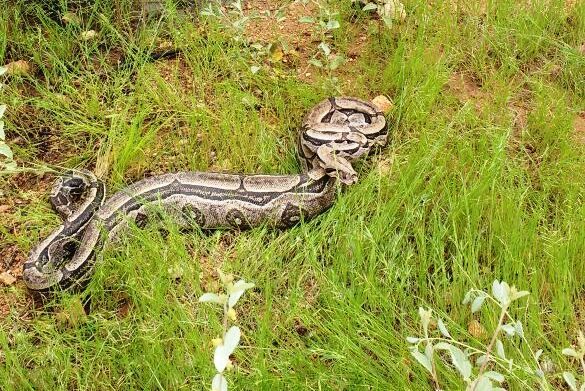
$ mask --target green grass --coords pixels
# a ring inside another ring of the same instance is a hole
[[[22,283],[0,289],[14,309],[0,324],[0,389],[5,390],[151,390],[208,389],[214,373],[210,341],[220,333],[220,314],[196,299],[217,284],[212,272],[216,266],[257,284],[240,303],[238,323],[244,336],[235,357],[237,370],[229,375],[230,389],[353,390],[432,389],[427,373],[411,358],[405,337],[419,334],[418,306],[430,306],[447,319],[452,334],[473,344],[486,343],[468,334],[467,325],[475,317],[489,330],[496,324],[495,314],[487,309],[473,316],[460,303],[469,288],[487,289],[498,278],[533,294],[511,310],[521,320],[534,349],[543,348],[556,367],[548,377],[552,385],[562,385],[561,369],[574,366],[559,354],[583,325],[585,277],[585,147],[574,140],[573,119],[585,106],[585,58],[578,48],[585,42],[585,2],[567,8],[561,1],[534,1],[523,4],[510,0],[487,1],[485,14],[479,6],[406,0],[407,19],[387,31],[365,16],[354,19],[348,1],[330,3],[341,14],[341,27],[330,43],[345,52],[360,33],[370,36],[356,62],[333,73],[338,83],[312,67],[315,82],[302,82],[286,63],[266,64],[258,74],[250,73],[251,50],[213,20],[187,21],[173,13],[158,23],[135,27],[128,20],[130,5],[102,0],[83,7],[84,27],[59,25],[47,15],[46,7],[19,0],[0,10],[0,64],[23,58],[36,67],[33,76],[10,79],[0,94],[0,102],[8,103],[6,134],[21,167],[49,167],[61,172],[67,167],[99,167],[111,193],[146,175],[183,169],[273,173],[296,173],[295,135],[304,114],[320,99],[339,92],[369,98],[382,93],[392,97],[395,105],[388,117],[391,141],[388,147],[359,166],[360,182],[342,191],[332,209],[316,219],[284,232],[258,228],[248,232],[180,233],[170,220],[162,223],[169,235],[161,235],[157,229],[133,230],[119,246],[106,252],[88,289],[80,294],[60,294],[42,307],[25,306],[27,293]],[[0,249],[15,245],[25,254],[59,223],[46,198],[51,177],[28,174],[0,177],[3,202],[14,207],[1,215]],[[145,60],[161,38],[183,49],[183,67]],[[456,72],[474,81],[479,95],[463,101],[447,83]],[[506,385],[511,391],[537,387],[533,378],[515,372]],[[443,364],[438,372],[443,389],[462,389],[462,382]],[[80,31],[92,28],[100,33],[97,41],[80,41]],[[514,106],[526,107],[524,126],[515,125]],[[89,315],[82,315],[78,304],[91,298]],[[111,60],[119,53],[129,58],[122,68]],[[182,269],[182,278],[174,281],[168,269]]]

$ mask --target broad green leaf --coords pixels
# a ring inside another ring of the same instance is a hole
[[[368,2],[362,9],[363,11],[367,11],[376,10],[378,5],[372,2]]]
[[[415,349],[412,349],[411,352],[412,356],[422,365],[426,368],[429,373],[432,373],[432,365],[429,359],[423,354],[419,351]]]
[[[308,63],[315,66],[319,68],[321,68],[323,67],[323,63],[320,60],[316,59],[312,59],[308,60]]]
[[[392,18],[388,16],[383,16],[382,19],[387,28],[391,28],[393,24]]]
[[[453,345],[449,344],[451,343],[444,342],[440,342],[434,345],[435,350],[436,349],[439,350],[450,350]]]
[[[230,288],[229,293],[234,293],[239,291],[243,291],[254,288],[256,284],[251,283],[247,283],[244,279],[240,279]]]
[[[331,54],[331,50],[328,44],[324,42],[321,42],[318,47],[320,48],[325,55],[325,56],[329,56]]]
[[[441,318],[438,318],[437,324],[440,332],[441,332],[441,334],[447,338],[453,339],[452,338],[446,327]]]
[[[7,106],[3,104],[4,105],[0,105],[0,118],[2,118],[7,107]]]
[[[473,301],[471,305],[471,312],[474,313],[478,311],[480,309],[486,298],[486,296],[482,294],[482,295],[477,296]]]
[[[521,298],[530,294],[530,292],[528,291],[520,291],[518,292],[514,292],[514,293],[511,298],[511,301],[517,300]]]
[[[563,372],[563,377],[567,384],[568,384],[572,391],[577,391],[578,389],[577,382],[575,376],[570,372]]]
[[[212,391],[227,391],[228,389],[227,385],[227,381],[224,376],[220,373],[219,373],[214,376],[212,383]]]
[[[544,350],[540,349],[535,352],[535,360],[538,361],[539,361],[540,356],[542,355],[543,351]]]
[[[486,355],[482,355],[478,357],[476,361],[476,365],[480,367],[485,364],[488,359],[488,356]]]
[[[416,337],[412,337],[410,336],[406,338],[407,342],[414,344],[418,343],[420,340],[420,339]]]
[[[429,360],[432,364],[433,360],[433,347],[432,343],[427,343],[425,347],[425,355]]]
[[[3,142],[0,142],[0,155],[2,155],[9,159],[12,159],[13,157],[13,153],[9,146]]]
[[[468,291],[465,295],[463,300],[462,305],[466,305],[471,301],[472,295],[472,291]]]
[[[235,326],[232,326],[226,333],[223,339],[224,341],[224,345],[227,349],[229,353],[229,355],[231,355],[237,346],[239,342],[241,334],[239,327]]]
[[[581,357],[579,355],[574,349],[570,348],[566,348],[562,350],[562,354],[565,355],[577,358]]]
[[[504,375],[501,374],[501,373],[494,371],[488,371],[484,373],[483,376],[490,378],[490,379],[499,383],[502,383],[505,379]]]
[[[501,326],[501,327],[509,337],[513,337],[515,334],[516,330],[514,325],[512,324],[505,324]]]
[[[488,377],[484,376],[481,376],[481,377],[477,379],[473,382],[471,387],[469,388],[470,390],[479,391],[491,391],[493,390],[493,386],[491,381]]]
[[[240,330],[237,326],[233,326],[225,333],[223,340],[223,344],[217,346],[214,353],[214,364],[216,369],[220,374],[224,371],[229,361],[230,356],[238,345],[240,338]]]
[[[302,23],[314,23],[315,21],[315,19],[311,17],[307,16],[305,16],[300,18],[299,17],[299,22]]]
[[[472,371],[472,366],[470,362],[464,352],[460,349],[452,345],[449,350],[452,360],[453,364],[460,373],[465,381],[468,381],[471,375]]]
[[[244,293],[245,291],[243,290],[239,290],[241,291],[237,291],[229,295],[228,304],[229,308],[233,308],[237,302]]]
[[[506,358],[503,344],[501,340],[497,338],[496,343],[496,354],[501,358],[505,360]]]
[[[509,305],[510,301],[509,292],[510,294],[510,289],[507,283],[503,281],[501,282],[495,280],[492,285],[492,294],[501,305],[501,306],[505,306]]]
[[[330,61],[329,65],[329,69],[331,70],[335,70],[341,65],[345,63],[345,57],[341,55],[337,55]]]
[[[198,301],[201,303],[211,303],[224,304],[224,300],[218,295],[214,293],[205,293],[200,297]]]
[[[329,30],[337,29],[341,26],[340,25],[339,21],[332,19],[327,22],[326,27]]]
[[[524,338],[524,332],[522,323],[520,321],[516,321],[514,325],[515,330],[516,334],[522,338]]]

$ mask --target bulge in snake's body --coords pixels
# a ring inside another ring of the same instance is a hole
[[[330,207],[334,200],[337,181],[348,184],[354,183],[358,177],[350,163],[377,145],[384,145],[387,137],[385,117],[370,104],[351,97],[326,99],[313,108],[305,118],[299,137],[299,156],[303,173],[296,175],[243,175],[201,172],[180,172],[161,175],[141,180],[117,192],[104,203],[105,185],[91,173],[68,178],[57,184],[50,199],[65,222],[34,249],[24,267],[24,279],[30,289],[42,291],[57,286],[64,288],[83,283],[87,279],[96,260],[96,253],[113,240],[117,239],[133,220],[140,228],[152,219],[157,221],[162,212],[184,227],[198,226],[203,229],[239,228],[244,229],[265,224],[275,227],[286,228],[296,224],[302,219],[308,220]],[[73,209],[71,200],[77,195],[74,183],[82,180],[85,184],[85,193],[82,205]]]

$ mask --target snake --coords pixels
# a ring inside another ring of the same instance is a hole
[[[33,248],[23,267],[23,280],[30,290],[40,292],[69,289],[73,287],[84,287],[90,279],[101,252],[108,245],[115,242],[131,227],[143,228],[149,223],[168,216],[181,227],[188,228],[198,227],[202,230],[229,229],[243,230],[264,225],[276,229],[285,229],[317,216],[333,205],[339,184],[350,185],[357,181],[357,174],[351,163],[387,141],[387,126],[384,114],[372,103],[357,98],[341,96],[325,99],[316,105],[305,115],[297,136],[297,150],[301,169],[299,174],[277,175],[182,171],[147,177],[129,185],[107,198],[105,184],[88,170],[72,170],[57,178],[51,190],[49,201],[63,222],[47,237]]]

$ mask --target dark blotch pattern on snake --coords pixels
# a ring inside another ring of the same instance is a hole
[[[80,286],[89,279],[102,248],[120,237],[132,222],[140,228],[164,213],[185,228],[198,226],[202,229],[245,229],[265,224],[274,227],[285,228],[310,219],[326,210],[334,203],[336,183],[351,184],[358,179],[351,163],[378,145],[385,145],[387,138],[387,128],[384,115],[368,102],[348,97],[338,97],[325,100],[315,106],[304,118],[298,139],[298,151],[303,173],[295,175],[240,175],[206,172],[176,172],[143,179],[121,190],[106,200],[105,185],[88,171],[74,171],[57,180],[51,193],[50,201],[63,220],[62,224],[34,248],[24,266],[23,278],[29,288],[38,291]]]

